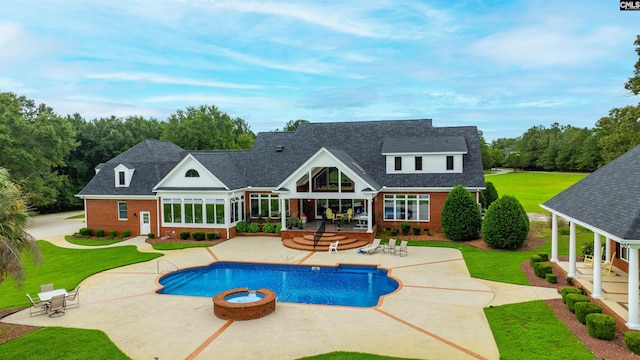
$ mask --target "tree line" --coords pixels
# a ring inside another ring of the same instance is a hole
[[[99,118],[88,120],[77,114],[60,116],[50,107],[10,92],[1,92],[0,97],[0,167],[7,170],[12,180],[20,185],[28,197],[30,205],[40,212],[50,212],[81,208],[82,204],[75,196],[95,174],[94,168],[146,139],[159,139],[168,140],[187,150],[250,149],[256,137],[246,120],[231,117],[211,104],[178,110],[165,121],[139,116]],[[608,116],[599,119],[593,129],[581,128],[555,123],[548,127],[542,125],[534,126],[518,138],[503,138],[487,143],[479,131],[483,162],[485,169],[502,166],[534,170],[559,171],[593,171],[640,143],[640,104],[637,105],[611,109]],[[640,94],[640,34],[634,43],[639,57],[634,73],[624,87],[634,95]],[[292,131],[307,120],[290,120],[284,127],[283,131]]]
[[[582,128],[554,123],[547,127],[540,125],[532,127],[522,135],[516,138],[499,138],[487,144],[481,131],[480,138],[484,168],[489,169],[495,167],[509,167],[530,170],[591,172],[626,152],[640,143],[640,103],[637,105],[611,109],[608,115],[597,120],[594,128]],[[640,95],[640,35],[638,35],[634,43],[639,58],[634,67],[634,75],[630,77],[623,87],[633,95]]]

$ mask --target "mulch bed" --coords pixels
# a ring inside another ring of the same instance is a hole
[[[553,310],[556,315],[575,336],[599,359],[624,360],[639,360],[640,356],[633,354],[626,346],[624,342],[624,334],[618,329],[614,339],[610,341],[593,338],[588,334],[586,326],[579,322],[574,314],[569,311],[561,299],[556,299],[545,301]],[[42,327],[0,323],[0,344],[34,331]],[[531,284],[535,286],[555,288],[559,290],[565,286],[562,279],[556,284],[551,284],[535,275],[528,260],[521,265],[521,269]],[[529,236],[520,249],[534,249],[541,246],[546,242],[543,238],[535,236],[536,230],[532,229]],[[203,243],[199,241],[173,239],[159,239],[147,239],[147,243]],[[445,238],[442,234],[434,234],[430,236],[415,236],[401,237],[409,240],[441,240]],[[488,245],[481,240],[475,240],[464,243],[488,250]],[[0,319],[22,309],[0,309]],[[224,241],[220,239],[212,241],[214,245]],[[560,274],[558,267],[554,266],[554,273]]]

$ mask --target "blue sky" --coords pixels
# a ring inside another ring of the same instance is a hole
[[[632,45],[640,30],[640,11],[621,12],[617,1],[400,1],[396,0],[304,1],[191,1],[139,0],[135,1],[1,0],[0,17],[0,91],[10,91],[48,105],[61,115],[80,113],[87,121],[98,117],[140,115],[164,120],[178,109],[206,104],[214,105],[231,116],[245,119],[254,132],[274,130],[297,118],[316,122],[432,118],[436,126],[474,125],[484,132],[486,140],[519,136],[532,126],[556,123],[590,128],[612,108],[638,104],[640,97],[630,96],[623,88],[638,58]]]

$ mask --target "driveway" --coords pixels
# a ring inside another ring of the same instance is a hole
[[[354,250],[347,250],[334,254],[296,250],[283,247],[279,239],[270,237],[237,237],[210,248],[197,248],[166,252],[162,260],[131,265],[103,272],[86,279],[81,283],[81,307],[67,310],[66,315],[56,319],[43,316],[29,317],[29,309],[4,318],[3,322],[42,326],[60,326],[103,330],[121,350],[134,359],[150,359],[157,356],[161,359],[253,358],[290,359],[336,351],[353,351],[400,357],[427,359],[499,359],[499,353],[483,310],[486,306],[541,299],[558,298],[555,289],[520,286],[492,282],[471,278],[459,250],[444,248],[410,247],[406,258],[385,254],[363,255]],[[398,290],[382,298],[377,307],[367,308],[277,303],[276,312],[261,319],[245,321],[226,321],[214,317],[211,298],[156,294],[159,277],[156,267],[167,268],[174,264],[180,268],[203,265],[220,260],[230,260],[269,263],[289,263],[305,265],[333,265],[341,263],[378,265],[387,269],[401,283]],[[151,250],[141,236],[118,245],[133,244],[146,251]],[[59,237],[51,241],[59,246],[68,246],[66,242]]]

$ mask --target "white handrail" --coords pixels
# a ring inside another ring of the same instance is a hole
[[[178,270],[178,266],[171,262],[167,260],[158,260],[157,263],[157,273],[161,273],[160,268],[160,262],[165,262],[169,264],[174,266],[176,268],[173,270],[164,270],[161,272],[169,272]]]

